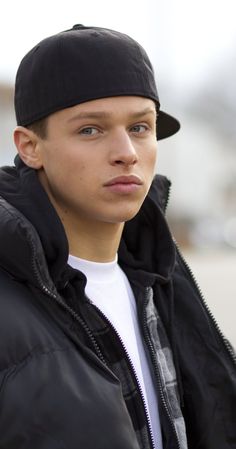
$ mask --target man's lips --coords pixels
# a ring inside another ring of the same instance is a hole
[[[113,178],[104,185],[106,186],[110,186],[123,184],[126,185],[130,184],[135,185],[142,185],[143,183],[141,179],[136,175],[128,175],[124,176],[120,176]]]
[[[124,195],[135,193],[143,184],[142,180],[136,175],[127,175],[125,176],[120,176],[113,178],[103,185],[110,191],[110,192],[121,195],[126,194]]]

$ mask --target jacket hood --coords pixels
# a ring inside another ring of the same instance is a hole
[[[14,167],[3,167],[0,171],[0,212],[1,216],[0,223],[0,236],[1,242],[0,265],[14,276],[19,277],[27,282],[27,276],[32,280],[32,266],[36,264],[45,280],[51,278],[57,287],[69,277],[67,264],[68,256],[68,243],[63,226],[56,212],[38,179],[37,172],[24,164],[17,155]],[[119,260],[124,269],[137,277],[141,276],[149,283],[157,278],[161,282],[167,282],[173,270],[175,261],[175,250],[171,236],[163,214],[167,201],[170,184],[166,178],[158,175],[154,179],[148,195],[139,212],[134,218],[125,224],[122,239],[119,250]],[[45,267],[48,266],[49,273]],[[40,251],[42,246],[44,251]]]

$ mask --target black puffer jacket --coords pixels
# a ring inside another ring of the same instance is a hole
[[[139,449],[134,430],[122,394],[118,379],[103,362],[96,349],[92,347],[94,342],[91,335],[91,345],[85,344],[88,329],[75,310],[69,306],[65,292],[77,282],[77,292],[84,290],[84,277],[67,266],[68,246],[62,225],[39,183],[35,173],[16,158],[16,168],[5,168],[0,171],[0,399],[0,449]],[[165,178],[157,176],[139,214],[125,226],[119,253],[119,260],[130,279],[140,279],[147,285],[152,282],[157,306],[172,344],[182,395],[183,414],[185,418],[189,449],[236,449],[236,374],[234,353],[220,334],[204,305],[187,267],[177,252],[172,240],[162,212],[166,206],[169,184]],[[178,447],[164,437],[165,449],[173,449]]]

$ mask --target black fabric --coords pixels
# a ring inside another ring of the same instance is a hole
[[[49,37],[40,42],[25,55],[19,67],[16,78],[15,91],[15,108],[18,125],[28,125],[58,110],[73,106],[91,100],[108,97],[126,95],[144,96],[153,100],[159,110],[159,100],[152,65],[144,49],[135,41],[126,35],[112,30],[95,27],[85,27],[81,25]],[[157,139],[159,140],[175,133],[179,130],[180,124],[176,119],[160,110],[157,125]]]
[[[63,227],[54,209],[48,200],[47,195],[38,180],[37,172],[31,169],[24,164],[18,156],[15,157],[15,167],[7,167],[1,171],[0,184],[0,190],[5,198],[10,204],[18,209],[29,221],[36,228],[44,249],[48,266],[50,267],[50,274],[55,284],[58,285],[58,282],[63,282],[61,277],[67,264],[68,254],[68,244]]]
[[[40,298],[39,290],[33,295],[24,284],[13,281],[0,270],[1,343],[0,366],[1,403],[0,416],[0,449],[52,449],[76,449],[80,448],[93,449],[139,449],[118,381],[111,371],[103,368],[97,357],[92,357],[91,353],[82,351],[80,346],[70,341],[64,319],[64,331],[50,320],[37,302],[45,302],[45,297]]]

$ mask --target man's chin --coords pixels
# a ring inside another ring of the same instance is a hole
[[[113,223],[124,223],[129,221],[133,219],[138,213],[140,209],[140,208],[134,211],[130,211],[126,213],[120,214],[119,218],[117,215],[116,219],[112,220]]]

